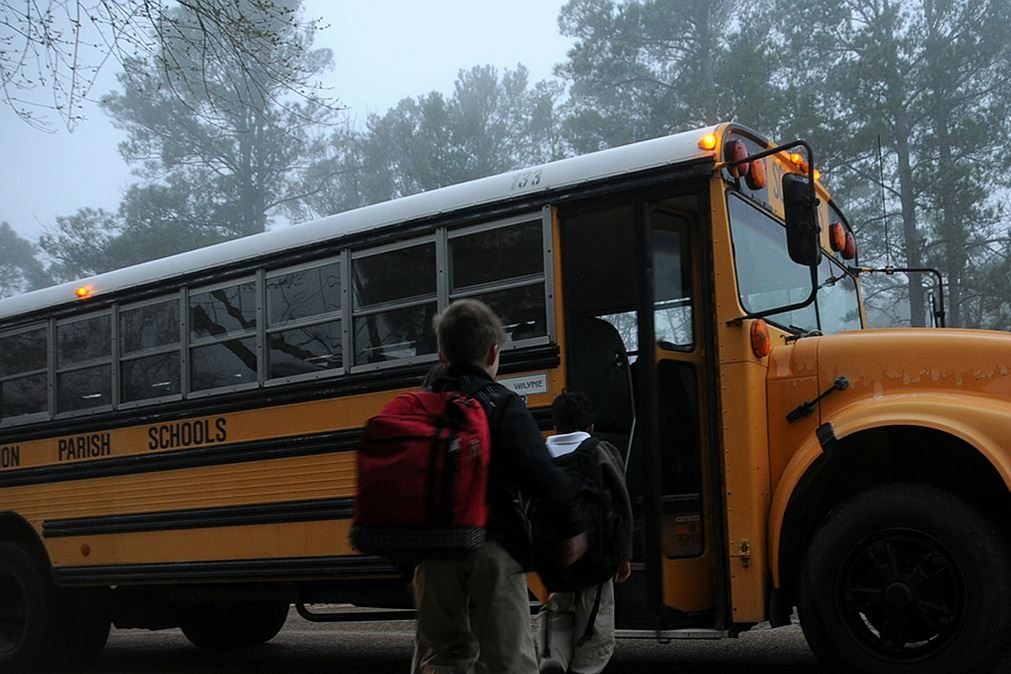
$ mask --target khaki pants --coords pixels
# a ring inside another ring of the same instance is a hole
[[[522,568],[497,542],[488,541],[483,547],[459,561],[428,561],[420,563],[415,571],[414,582],[417,617],[416,647],[412,669],[413,674],[537,674],[538,669],[530,625],[529,599],[525,573]]]
[[[613,580],[604,583],[593,633],[589,640],[577,646],[585,634],[587,623],[596,597],[597,587],[586,588],[580,592],[553,593],[538,615],[540,642],[538,652],[542,658],[555,660],[567,671],[573,674],[599,674],[605,668],[615,648]]]

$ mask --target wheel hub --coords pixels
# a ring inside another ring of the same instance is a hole
[[[895,608],[907,608],[914,602],[914,597],[912,589],[904,582],[893,582],[887,586],[884,592],[885,601],[891,606]]]
[[[963,609],[960,598],[964,593],[961,572],[956,562],[938,541],[918,531],[892,530],[882,532],[854,548],[845,564],[840,587],[846,622],[859,641],[879,656],[895,661],[912,662],[928,657],[950,639],[956,628]]]

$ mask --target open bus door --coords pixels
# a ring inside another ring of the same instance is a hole
[[[709,484],[712,433],[708,431],[714,378],[706,302],[702,302],[703,229],[708,214],[703,186],[690,191],[645,202],[568,209],[561,214],[563,296],[566,318],[565,333],[569,390],[585,392],[594,401],[597,434],[614,443],[626,458],[626,472],[636,520],[633,574],[627,583],[615,587],[616,623],[627,637],[637,632],[653,638],[660,631],[688,628],[724,629],[725,596],[719,574],[722,519]]]

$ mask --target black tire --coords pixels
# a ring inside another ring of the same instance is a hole
[[[974,509],[947,493],[924,485],[896,484],[879,487],[859,495],[834,511],[815,535],[802,571],[798,604],[802,629],[812,650],[824,665],[836,672],[890,674],[951,674],[988,671],[1003,653],[1011,621],[1009,546],[1003,535]]]
[[[26,548],[17,543],[0,543],[0,672],[31,672],[44,671],[52,666],[53,644],[55,632],[54,589],[41,566]]]
[[[233,602],[195,603],[182,604],[179,608],[179,625],[184,634],[195,646],[213,650],[225,650],[251,647],[266,643],[279,633],[287,618],[290,603],[278,601],[235,601]]]

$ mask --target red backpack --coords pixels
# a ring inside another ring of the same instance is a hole
[[[435,392],[417,391],[399,395],[367,422],[357,457],[358,481],[351,541],[360,552],[396,559],[411,560],[452,557],[483,546],[488,513],[487,491],[491,438],[486,412],[477,398],[460,391]]]

